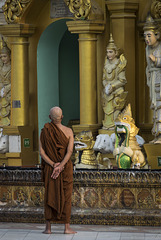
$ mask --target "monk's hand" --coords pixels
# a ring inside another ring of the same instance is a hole
[[[64,168],[65,167],[62,167],[60,163],[56,165],[55,166],[52,173],[51,178],[56,179]]]
[[[56,162],[58,163],[54,163],[54,168],[60,165],[60,162]]]

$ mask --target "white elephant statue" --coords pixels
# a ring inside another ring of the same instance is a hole
[[[98,135],[97,135],[95,143],[93,149],[96,151],[98,151],[102,153],[112,153],[114,149],[115,137],[115,133],[113,136],[113,133],[110,137],[108,134],[100,134]]]
[[[108,134],[101,134],[97,135],[95,143],[93,149],[96,151],[100,152],[104,154],[105,153],[113,153],[115,146],[115,142],[116,136],[115,138],[115,133],[114,133],[109,136]],[[137,135],[135,136],[138,143],[141,148],[145,142],[143,138],[141,136]]]

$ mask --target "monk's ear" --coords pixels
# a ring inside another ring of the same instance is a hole
[[[51,119],[51,116],[49,114],[49,119]]]

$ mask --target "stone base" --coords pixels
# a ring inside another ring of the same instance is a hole
[[[74,209],[72,210],[71,223],[73,224],[102,225],[118,225],[123,226],[121,225],[132,226],[161,226],[161,219],[160,215],[161,211],[146,210],[142,210],[120,209],[113,209],[112,211],[108,209],[100,209],[99,211],[95,209],[81,210],[81,212],[80,213],[80,209]]]
[[[3,222],[11,222],[28,223],[26,222],[35,223],[45,223],[44,215],[44,211],[43,207],[39,208],[36,209],[35,207],[29,208],[25,207],[21,209],[19,207],[17,208],[14,207],[9,209],[4,207],[0,207],[0,221]]]
[[[118,225],[123,226],[121,225],[130,226],[161,226],[161,215],[160,217],[161,212],[160,210],[156,211],[152,210],[141,210],[135,211],[137,210],[121,209],[115,209],[111,211],[110,209],[100,209],[98,212],[98,209],[92,209],[91,211],[91,208],[84,210],[85,209],[76,208],[72,208],[71,219],[71,224],[102,225]],[[44,214],[44,210],[43,208],[39,208],[35,209],[35,208],[28,210],[26,208],[21,211],[18,209],[12,208],[14,209],[0,208],[0,221],[3,222],[32,223],[45,223]]]
[[[113,170],[80,170],[74,171],[74,183],[72,199],[72,204],[71,223],[76,224],[99,224],[114,225],[161,226],[161,171],[153,170]],[[45,222],[44,215],[44,189],[43,184],[41,181],[41,170],[37,168],[16,168],[12,167],[4,168],[0,167],[0,221],[7,222],[31,222],[40,223]]]
[[[148,165],[149,165],[151,169],[161,169],[161,144],[153,144],[147,143],[149,144],[144,144],[144,147],[147,155]]]

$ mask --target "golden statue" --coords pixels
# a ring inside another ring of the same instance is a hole
[[[147,44],[146,49],[146,54],[147,66],[146,70],[147,84],[149,87],[150,92],[151,108],[153,111],[153,124],[152,133],[155,137],[155,138],[152,142],[156,144],[157,143],[161,143],[161,42],[159,41],[160,35],[159,28],[153,19],[149,14],[144,25],[144,36],[146,44]]]
[[[131,106],[129,103],[128,105],[124,110],[124,111],[119,114],[115,122],[115,136],[116,134],[115,148],[113,152],[113,154],[115,157],[118,167],[119,168],[127,169],[132,167],[136,165],[142,168],[146,165],[146,160],[137,141],[136,136],[139,130],[135,124],[135,122],[133,118],[132,119]]]
[[[11,52],[6,43],[2,37],[2,47],[0,55],[3,64],[0,67],[0,126],[7,126],[10,124],[10,120],[11,102]]]
[[[102,102],[103,110],[104,112],[103,129],[112,130],[114,130],[115,124],[115,120],[122,109],[124,108],[125,102],[126,97],[128,92],[125,92],[124,87],[127,81],[126,80],[125,73],[125,69],[127,62],[123,54],[122,53],[119,57],[119,50],[115,44],[111,33],[109,43],[107,47],[107,57],[106,55],[103,71],[103,81]]]
[[[76,168],[81,169],[81,168],[88,169],[97,169],[98,165],[96,158],[96,156],[93,147],[95,143],[95,142],[93,139],[92,132],[90,131],[83,131],[76,135],[75,138],[74,142],[75,146],[75,150],[77,151],[76,156],[76,160],[75,165],[76,163]]]

